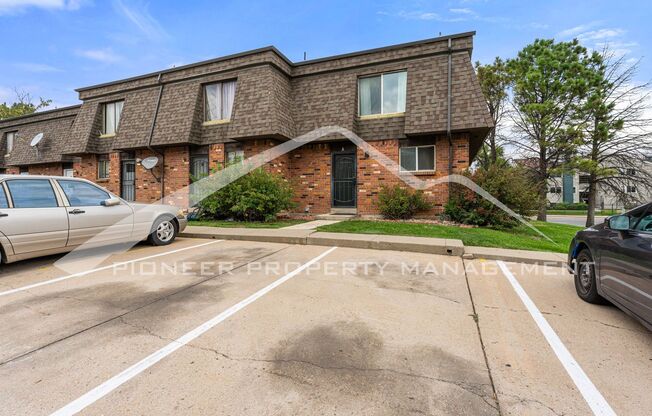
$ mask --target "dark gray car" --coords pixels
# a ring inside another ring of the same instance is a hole
[[[578,232],[571,243],[569,251],[569,266],[575,277],[575,285],[578,296],[589,303],[603,303],[608,300],[630,315],[638,319],[643,325],[652,331],[652,202],[631,210],[624,214],[607,218],[605,222]]]

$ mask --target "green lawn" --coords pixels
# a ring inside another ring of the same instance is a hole
[[[229,228],[280,228],[302,223],[307,222],[304,220],[297,220],[288,219],[284,220],[280,220],[267,222],[245,222],[237,221],[215,220],[195,220],[189,221],[189,226],[207,226]]]
[[[408,223],[381,221],[349,220],[325,226],[319,227],[317,231],[352,233],[401,235],[412,236],[460,239],[466,245],[542,251],[567,252],[571,240],[575,233],[583,227],[534,221],[530,223],[555,242],[550,242],[524,225],[508,230],[500,230],[488,228],[467,228],[430,224]]]

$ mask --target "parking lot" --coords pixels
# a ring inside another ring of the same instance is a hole
[[[68,279],[49,282],[66,274],[53,265],[60,255],[2,266],[0,276],[0,415],[90,414],[354,414],[581,415],[599,412],[602,398],[603,414],[649,414],[652,410],[652,334],[615,307],[590,305],[576,298],[572,277],[562,268],[504,263],[506,273],[497,262],[404,252],[216,240],[182,239],[167,247],[140,246],[109,259],[118,265]],[[578,386],[570,374],[579,369],[589,382]],[[542,329],[536,310],[551,330]],[[523,293],[537,310],[526,307]],[[550,345],[555,336],[561,344]]]

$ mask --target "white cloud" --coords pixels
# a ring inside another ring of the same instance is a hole
[[[452,13],[458,14],[462,14],[475,15],[475,13],[474,11],[468,8],[452,8],[448,10]]]
[[[592,41],[601,40],[605,39],[618,37],[624,34],[626,32],[622,29],[616,28],[609,29],[608,27],[604,29],[594,30],[578,34],[577,38],[582,41]]]
[[[164,29],[159,23],[149,12],[147,4],[137,3],[129,6],[122,0],[114,0],[113,5],[115,10],[134,25],[148,38],[152,40],[159,40],[168,36]]]
[[[32,7],[49,10],[78,10],[84,2],[84,0],[0,0],[0,14],[11,14],[23,12],[27,9]]]
[[[110,48],[104,49],[76,50],[76,55],[89,59],[104,63],[114,63],[122,60],[123,58],[119,55],[113,52]]]
[[[570,38],[579,34],[587,31],[602,23],[598,21],[593,21],[588,23],[579,25],[571,28],[565,29],[557,33],[556,36],[558,38]]]
[[[13,65],[19,69],[24,71],[37,73],[52,72],[59,72],[62,70],[47,64],[31,63],[17,63]]]

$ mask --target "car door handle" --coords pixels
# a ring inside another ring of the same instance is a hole
[[[85,211],[80,209],[74,209],[68,212],[71,214],[81,214],[85,213]]]
[[[5,213],[0,213],[0,217],[6,217],[10,214]]]

